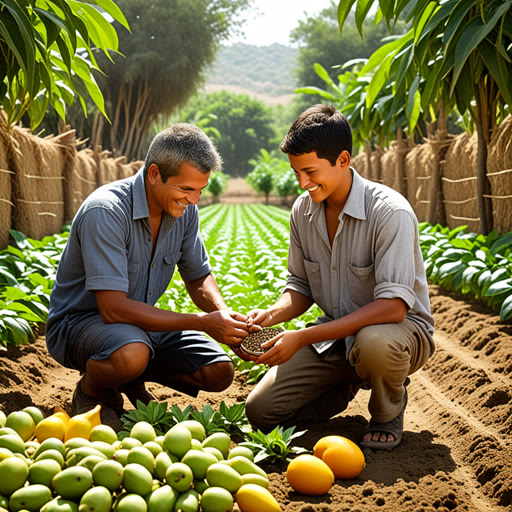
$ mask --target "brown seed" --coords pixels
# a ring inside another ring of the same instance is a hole
[[[276,336],[278,333],[284,330],[281,328],[275,328],[265,327],[260,331],[252,333],[243,340],[241,345],[242,349],[252,355],[261,355],[269,349],[262,349],[260,345]]]

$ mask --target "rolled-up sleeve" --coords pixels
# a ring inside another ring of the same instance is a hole
[[[414,306],[416,299],[414,288],[416,276],[415,259],[414,261],[415,247],[418,243],[418,226],[410,212],[398,209],[391,212],[387,218],[383,220],[377,234],[375,250],[375,273],[376,285],[374,291],[374,299],[391,298],[401,298],[410,309]]]
[[[77,228],[78,232],[86,276],[85,287],[88,292],[100,290],[111,290],[128,292],[128,268],[125,236],[126,230],[121,216],[114,215],[112,211],[104,208],[92,208],[83,215]]]

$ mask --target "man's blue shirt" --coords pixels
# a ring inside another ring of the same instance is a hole
[[[126,291],[128,298],[153,305],[157,302],[168,286],[177,265],[183,280],[193,280],[205,276],[211,269],[206,249],[199,231],[198,211],[196,205],[189,205],[181,217],[175,218],[164,212],[153,257],[152,252],[152,235],[144,183],[143,168],[132,177],[111,183],[97,189],[82,204],[73,221],[68,241],[61,257],[51,298],[46,333],[48,347],[56,360],[64,361],[66,325],[79,315],[99,312],[94,292],[100,290]]]

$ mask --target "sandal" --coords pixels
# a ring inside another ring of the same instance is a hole
[[[362,447],[377,449],[389,449],[395,447],[400,444],[402,436],[403,428],[404,413],[407,403],[408,398],[407,394],[407,390],[405,388],[404,401],[402,409],[398,416],[392,420],[382,423],[377,422],[371,419],[363,434],[363,438],[367,433],[380,433],[389,434],[394,437],[394,441],[389,442],[375,441],[371,439],[369,440],[361,440],[360,445]]]

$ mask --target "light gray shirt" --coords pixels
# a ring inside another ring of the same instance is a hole
[[[314,203],[308,192],[303,193],[293,205],[290,221],[290,242],[288,260],[289,277],[285,289],[294,290],[312,299],[324,312],[314,323],[325,323],[342,317],[377,299],[401,298],[408,307],[407,317],[423,327],[431,340],[434,330],[434,320],[431,314],[426,275],[419,241],[418,222],[411,206],[403,196],[389,187],[364,179],[352,167],[353,183],[345,205],[339,216],[339,224],[332,246],[329,240],[325,216],[324,203]],[[313,347],[319,352],[326,350],[335,340],[316,342]],[[347,355],[353,344],[354,336],[346,337]],[[433,339],[431,345],[434,352]]]

